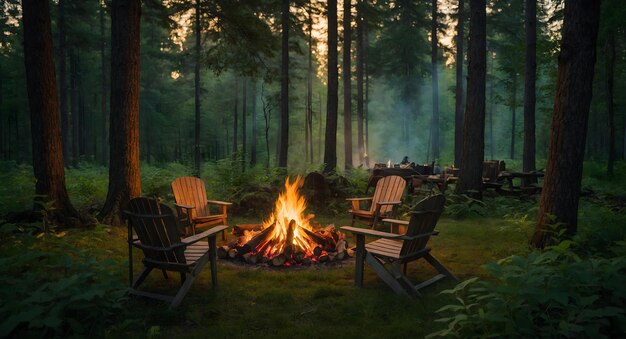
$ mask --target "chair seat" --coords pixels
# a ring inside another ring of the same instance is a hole
[[[400,252],[402,248],[403,241],[388,239],[380,239],[375,241],[365,244],[366,251],[375,255],[393,259],[400,259]]]
[[[354,214],[352,215],[367,217],[373,217],[375,213],[374,212],[374,211],[356,210],[350,210],[347,212]]]
[[[194,222],[198,223],[202,223],[212,221],[226,218],[226,215],[224,214],[214,214],[216,215],[202,216],[196,217],[194,218]]]

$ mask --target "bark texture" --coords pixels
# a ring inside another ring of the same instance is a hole
[[[330,173],[336,171],[337,161],[337,153],[336,149],[337,141],[338,91],[337,44],[337,0],[330,0],[327,2],[328,12],[328,75],[327,98],[327,114],[325,134],[324,165],[324,173]]]
[[[477,198],[482,198],[482,169],[484,157],[485,98],[486,74],[486,7],[485,0],[470,0],[470,24],[468,58],[468,71],[467,100],[464,122],[463,149],[461,160],[461,170],[456,189],[456,194],[467,193]]]
[[[26,80],[31,121],[33,168],[36,181],[35,186],[35,192],[39,201],[53,201],[55,222],[72,227],[79,215],[70,202],[65,185],[64,163],[59,108],[57,94],[51,27],[49,1],[25,0],[22,3],[24,38],[24,55],[26,71]],[[42,207],[38,204],[34,204],[35,210]]]
[[[133,198],[141,195],[141,185],[139,161],[139,102],[140,58],[140,28],[141,6],[140,0],[113,0],[111,7],[112,12],[111,29],[111,74],[110,147],[110,156],[109,179],[107,198],[99,216],[103,223],[114,225],[122,225],[121,213],[127,202]]]
[[[561,47],[558,63],[557,86],[546,170],[535,232],[531,241],[532,246],[542,248],[554,242],[553,232],[555,227],[559,229],[565,227],[567,235],[571,236],[577,232],[577,216],[590,102],[592,97],[592,86],[596,56],[596,44],[598,29],[600,0],[589,0],[587,1],[566,1]]]

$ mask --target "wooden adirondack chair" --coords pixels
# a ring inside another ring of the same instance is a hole
[[[345,199],[352,202],[352,207],[349,211],[352,215],[352,221],[351,225],[353,226],[355,221],[359,221],[374,228],[382,218],[395,216],[396,208],[401,204],[401,200],[406,184],[406,180],[399,176],[392,175],[379,179],[376,184],[376,188],[373,197],[357,198],[351,198]],[[370,202],[369,208],[365,209],[360,208],[362,202]]]
[[[483,180],[483,188],[486,189],[493,188],[498,192],[504,183],[500,175],[501,172],[505,171],[505,165],[504,161],[495,160],[483,161],[483,174],[482,172]]]
[[[186,233],[195,234],[196,228],[217,225],[227,225],[227,209],[232,203],[207,199],[205,184],[203,180],[199,178],[189,176],[175,179],[171,184],[176,204],[175,204],[180,222],[191,231]],[[216,206],[220,211],[216,214],[212,214],[211,206]],[[224,231],[221,239],[226,240]]]
[[[420,290],[446,277],[457,280],[455,276],[447,269],[430,253],[430,249],[427,245],[430,236],[439,234],[434,228],[443,210],[446,198],[442,195],[434,195],[419,202],[416,206],[409,221],[387,219],[383,221],[406,227],[406,234],[389,233],[347,226],[341,227],[344,231],[352,232],[356,237],[356,260],[355,281],[356,287],[362,287],[363,281],[364,261],[368,264],[377,274],[397,295],[421,296]],[[419,284],[413,284],[406,275],[406,265],[410,262],[418,260],[423,258],[439,272],[439,274]],[[365,244],[365,236],[372,236],[380,239]]]
[[[193,236],[181,239],[179,235],[178,223],[171,209],[155,200],[146,198],[133,198],[127,205],[124,213],[128,218],[129,270],[131,293],[137,295],[170,302],[172,307],[177,307],[190,289],[191,285],[207,263],[210,262],[212,282],[213,287],[217,287],[216,242],[216,235],[228,226],[218,226]],[[180,273],[182,285],[174,296],[138,290],[153,269],[159,269],[163,271],[164,277],[168,278],[166,271],[174,271]],[[144,256],[143,261],[144,269],[137,278],[133,280],[132,250],[134,246],[141,249]],[[208,240],[201,242],[204,238]]]

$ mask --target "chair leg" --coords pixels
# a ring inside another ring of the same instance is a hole
[[[396,294],[401,295],[410,296],[405,286],[397,279],[392,274],[379,260],[369,253],[366,253],[365,259],[368,264],[376,273]]]
[[[197,275],[201,272],[203,268],[209,260],[206,254],[199,259],[196,263],[194,267],[191,271],[188,278],[185,280],[176,294],[172,302],[171,307],[174,308],[180,305],[180,304],[189,290],[191,286]]]
[[[132,286],[133,289],[136,289],[147,277],[152,270],[154,268],[148,267],[144,267],[144,269],[139,276],[133,283]]]
[[[365,247],[364,242],[365,236],[362,234],[356,234],[356,254],[355,263],[356,261],[355,268],[355,285],[358,287],[362,287],[363,283],[364,259],[365,255]]]
[[[424,258],[429,263],[440,273],[445,275],[453,279],[454,280],[458,280],[442,263],[435,258],[432,254],[428,253]]]
[[[216,244],[216,236],[212,236],[208,238],[209,248],[209,258],[211,271],[212,287],[215,288],[217,287],[217,274],[216,249],[217,251]]]

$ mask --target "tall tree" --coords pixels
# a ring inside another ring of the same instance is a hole
[[[609,29],[607,33],[605,44],[605,62],[606,84],[606,92],[607,116],[609,131],[608,141],[607,174],[609,177],[613,177],[614,173],[614,164],[616,156],[615,144],[616,144],[615,140],[614,95],[614,76],[615,54],[615,38],[613,30]]]
[[[516,133],[516,123],[517,117],[516,119],[517,97],[517,81],[518,77],[516,72],[512,74],[511,98],[511,131],[510,136],[511,134],[510,145],[510,150],[509,154],[511,159],[515,158]]]
[[[307,1],[307,32],[308,44],[307,67],[307,89],[306,98],[305,121],[305,160],[309,163],[313,163],[313,135],[312,131],[313,111],[312,105],[313,95],[313,79],[314,75],[313,64],[313,11],[311,0]]]
[[[234,94],[233,120],[233,156],[235,155],[238,150],[238,113],[239,91],[239,82],[237,77],[235,77],[234,82],[235,89]]]
[[[247,165],[246,163],[247,141],[247,79],[248,78],[244,77],[242,87],[242,155],[241,153],[242,159],[242,171],[245,171]]]
[[[70,202],[65,185],[65,180],[60,120],[56,84],[49,1],[22,0],[22,15],[24,35],[24,59],[26,70],[26,80],[31,120],[31,127],[33,166],[34,174],[36,179],[35,188],[38,199],[53,202],[55,219],[61,224],[68,224],[71,218],[75,218],[79,215]],[[41,207],[35,203],[35,208]]]
[[[540,203],[535,231],[531,241],[532,246],[542,248],[553,243],[554,226],[565,229],[568,236],[577,232],[577,218],[579,197],[590,103],[592,96],[592,86],[596,56],[596,47],[599,19],[600,0],[576,1],[566,1],[565,3],[560,54],[558,60],[557,91],[555,97],[546,172]]]
[[[194,94],[195,117],[194,128],[195,132],[194,151],[194,165],[195,175],[199,177],[201,169],[201,152],[200,147],[201,141],[200,132],[201,123],[200,121],[201,117],[200,104],[201,106],[200,91],[200,65],[201,43],[201,0],[196,0],[195,4],[194,35],[195,33],[194,66]]]
[[[289,20],[290,0],[282,0],[281,13],[281,29],[282,33],[281,56],[281,86],[280,109],[280,130],[278,160],[278,167],[287,167],[289,136]]]
[[[68,115],[67,92],[66,49],[67,41],[66,4],[66,0],[59,0],[58,5],[58,33],[59,45],[57,51],[58,51],[59,83],[60,90],[59,94],[60,104],[61,123],[63,151],[64,156],[65,166],[69,168],[69,128]]]
[[[337,143],[338,93],[338,72],[337,63],[338,59],[337,50],[337,42],[338,38],[337,27],[337,0],[328,0],[327,5],[328,33],[328,67],[327,106],[327,114],[325,134],[324,155],[324,173],[331,173],[335,171],[337,166],[337,156],[336,147]]]
[[[464,0],[458,0],[457,20],[456,53],[455,64],[456,62],[456,75],[455,98],[455,123],[454,162],[458,167],[461,163],[463,144],[463,127],[464,121],[463,116],[464,112],[463,101],[463,80],[463,72],[464,52],[463,48],[464,36]]]
[[[523,155],[523,172],[535,171],[535,147],[535,121],[536,85],[536,73],[537,65],[536,56],[537,36],[536,0],[525,0],[525,22],[526,40],[524,88],[524,132]]]
[[[101,112],[103,120],[102,147],[102,164],[104,167],[108,163],[107,152],[108,149],[107,144],[108,126],[107,117],[107,87],[106,64],[105,51],[106,47],[105,30],[104,15],[106,4],[103,0],[100,5],[99,19],[100,23],[100,40],[101,76]]]
[[[478,198],[482,198],[482,169],[484,157],[485,98],[486,76],[486,0],[470,0],[470,24],[468,58],[468,72],[467,101],[464,119],[463,150],[461,161],[461,171],[456,188],[456,193],[470,193]]]
[[[431,9],[431,64],[432,86],[432,99],[433,105],[431,126],[431,130],[433,159],[438,159],[440,155],[439,144],[439,114],[438,91],[438,81],[437,62],[438,46],[437,31],[438,26],[437,19],[438,11],[437,0],[432,0]]]
[[[107,197],[99,216],[103,223],[114,225],[122,225],[121,212],[127,202],[131,199],[141,195],[141,183],[139,163],[139,92],[140,52],[140,34],[141,0],[113,0],[111,6],[111,87],[110,120],[110,154],[109,181]]]
[[[359,156],[359,163],[364,165],[365,159],[364,128],[364,58],[364,17],[363,19],[365,5],[364,0],[357,0],[357,10],[356,27],[357,31],[356,44],[356,59],[357,63],[356,68],[357,94],[357,140]]]
[[[258,132],[256,112],[257,98],[257,82],[256,78],[252,78],[252,92],[251,96],[252,104],[251,112],[252,126],[252,136],[250,151],[250,164],[253,168],[257,163],[257,134]]]
[[[351,25],[351,0],[343,0],[343,11],[344,15],[343,20],[343,70],[344,110],[343,114],[344,130],[344,148],[345,164],[344,168],[347,170],[351,169],[353,165],[352,154],[352,111],[351,80]]]

